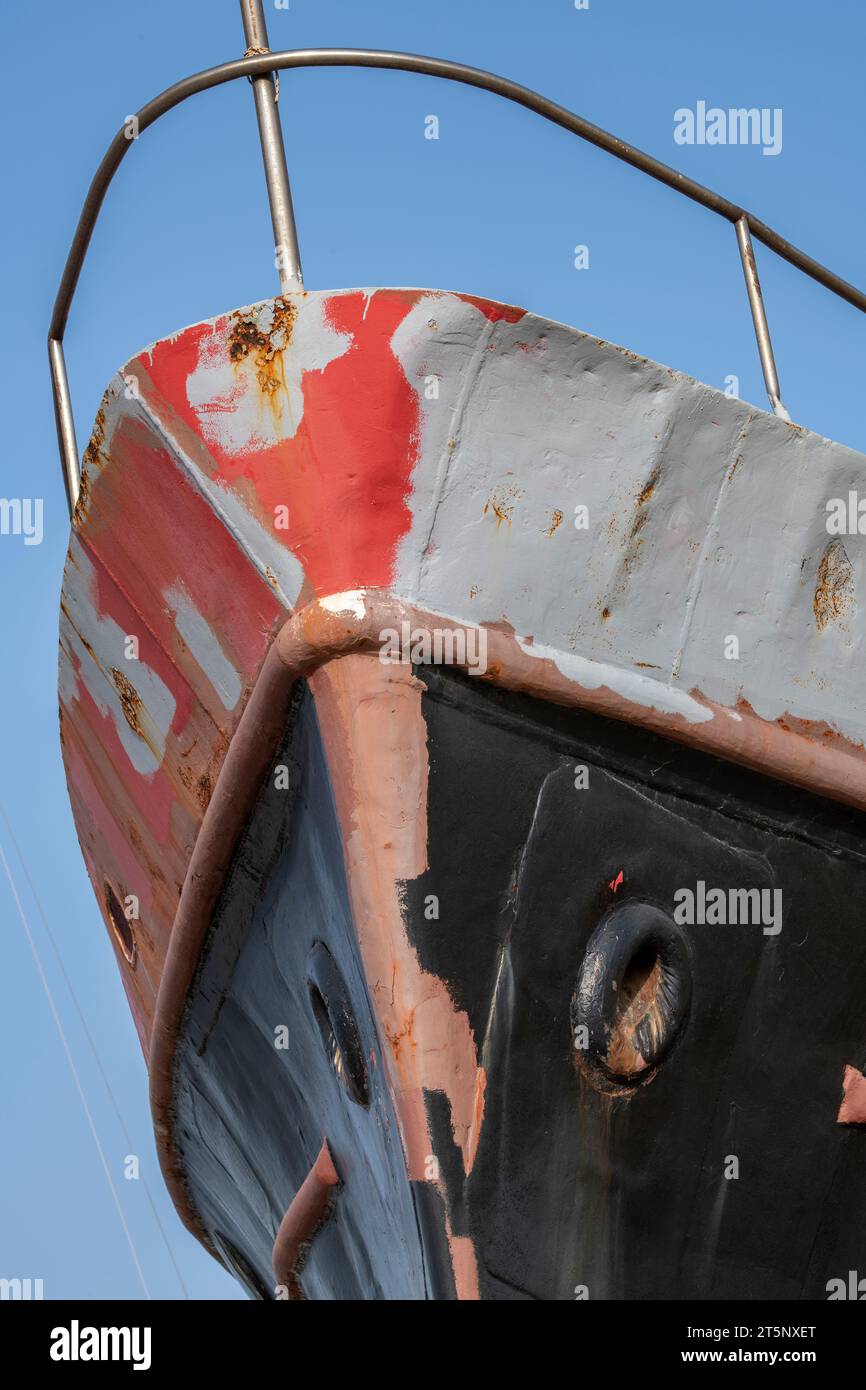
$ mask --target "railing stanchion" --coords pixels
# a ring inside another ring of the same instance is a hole
[[[56,427],[70,517],[74,514],[80,488],[80,465],[71,400],[62,341],[49,336],[48,344],[49,358],[53,389]]]
[[[282,293],[302,290],[303,286],[300,256],[284,145],[277,103],[273,74],[269,72],[251,79],[253,88],[275,243],[275,258]],[[241,6],[248,56],[264,55],[270,52],[265,19],[261,0],[241,0]]]
[[[766,389],[774,414],[790,423],[790,417],[782,402],[778,376],[747,216],[743,215],[735,223],[737,238]]]

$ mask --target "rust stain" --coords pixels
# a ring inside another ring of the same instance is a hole
[[[495,489],[483,510],[485,515],[491,507],[496,517],[498,529],[504,521],[510,526],[515,503],[518,498],[523,495],[523,489],[515,486],[503,486]]]
[[[97,468],[105,443],[106,417],[104,401],[98,409],[90,439],[84,452],[82,462],[85,467],[93,466]]]
[[[734,460],[726,476],[726,481],[729,482],[733,477],[742,463],[743,461],[743,455],[739,454]]]
[[[141,720],[143,708],[143,702],[129,679],[117,668],[111,666],[110,673],[118,692],[123,713],[130,727],[140,738],[147,741],[145,732]]]
[[[407,1015],[400,1029],[395,1029],[386,1023],[385,1028],[387,1040],[393,1052],[396,1062],[400,1061],[401,1052],[404,1042],[413,1052],[416,1046],[416,1042],[413,1035],[415,1011],[413,1007]]]
[[[832,540],[825,549],[818,567],[816,585],[812,605],[818,630],[822,631],[832,622],[838,621],[846,616],[853,602],[853,569],[841,540]]]
[[[85,521],[89,510],[91,498],[91,473],[102,466],[105,441],[106,421],[105,398],[97,412],[91,436],[83,454],[78,496],[72,518],[73,527],[77,528]]]
[[[291,341],[298,307],[287,299],[280,297],[274,300],[272,326],[267,332],[263,331],[256,320],[245,315],[234,316],[228,342],[228,354],[233,364],[238,364],[250,358],[254,367],[259,390],[271,399],[285,386],[282,354]]]
[[[635,497],[635,511],[632,521],[629,534],[629,541],[633,540],[644,526],[648,514],[645,508],[654,495],[660,474],[660,465],[656,463],[640,492]],[[638,547],[632,547],[630,553],[627,554],[624,562],[627,569],[637,556],[637,549],[643,541],[638,541]]]
[[[733,707],[743,719],[751,721],[757,728],[779,728],[785,734],[791,734],[793,738],[806,739],[813,744],[825,746],[830,745],[861,758],[863,754],[863,744],[852,744],[851,739],[846,738],[835,728],[822,719],[801,719],[795,714],[781,714],[770,723],[755,713],[748,701],[741,697]],[[703,696],[699,689],[693,688],[688,693],[703,702]],[[810,785],[807,780],[803,785]]]
[[[197,776],[194,771],[187,766],[179,765],[176,771],[182,784],[196,800],[202,811],[206,811],[212,795],[212,785],[210,773],[205,772]]]
[[[105,401],[104,400],[97,411],[91,436],[83,455],[83,465],[98,467],[105,446],[106,416]]]
[[[621,552],[614,575],[608,586],[608,594],[619,598],[625,594],[639,565],[644,539],[641,534],[650,514],[648,505],[655,493],[661,473],[661,464],[655,463],[641,489],[634,497],[634,507],[627,533],[621,543],[617,535],[617,519],[615,513],[611,518],[608,529],[608,543],[621,546]],[[603,619],[609,617],[609,611],[606,607],[602,613]]]
[[[86,467],[81,470],[79,482],[79,491],[73,513],[72,522],[73,528],[78,528],[85,520],[89,509],[91,497],[90,480]]]
[[[659,479],[660,471],[660,465],[656,464],[643,488],[636,498],[636,504],[637,508],[643,508],[652,497]]]
[[[547,536],[552,536],[563,521],[563,512],[557,509],[552,512],[551,523],[546,532]]]
[[[635,541],[646,522],[648,514],[645,510],[641,510],[636,513],[632,521],[629,537],[629,542]],[[643,539],[637,539],[636,544],[630,547],[624,562],[627,571],[637,556],[640,547],[643,543]]]
[[[83,647],[94,663],[102,669],[95,652],[92,646],[82,634],[78,630],[74,622],[71,614],[65,602],[61,600],[61,611]]]

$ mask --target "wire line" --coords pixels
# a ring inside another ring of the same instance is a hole
[[[14,898],[43,989],[45,993],[83,1108],[134,1264],[146,1298],[151,1297],[135,1247],[87,1101],[51,990],[22,904],[9,865],[1,845],[0,858]]]
[[[36,889],[5,809],[0,802],[0,814],[52,948],[53,953],[65,983],[125,1140],[128,1151],[134,1152],[137,1146],[132,1139],[113,1089],[106,1073],[80,1003],[65,965],[53,931],[50,926],[40,897]],[[146,1178],[143,1173],[140,1179],[163,1242],[183,1293],[183,1297],[188,1300],[190,1296]]]

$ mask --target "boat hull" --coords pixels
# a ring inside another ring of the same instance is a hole
[[[866,1038],[858,998],[865,965],[857,915],[866,778],[859,656],[866,599],[855,540],[829,536],[826,505],[863,477],[862,456],[605,342],[506,305],[433,290],[375,290],[289,295],[199,324],[136,355],[110,385],[88,447],[63,587],[60,664],[61,736],[77,832],[148,1063],[155,1134],[163,1172],[183,1222],[261,1297],[491,1298],[816,1297],[856,1264],[866,1120]]]

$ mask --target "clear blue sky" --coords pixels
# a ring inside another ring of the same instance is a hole
[[[331,71],[284,75],[281,104],[308,288],[403,285],[459,289],[513,302],[620,343],[718,386],[737,374],[744,398],[766,405],[732,227],[599,152],[486,94],[407,75]],[[2,143],[6,210],[0,224],[6,312],[1,351],[5,440],[0,495],[45,498],[45,535],[40,547],[0,536],[2,679],[0,683],[0,798],[49,922],[189,1293],[198,1298],[237,1297],[237,1288],[182,1228],[162,1187],[152,1145],[143,1060],[75,839],[59,752],[56,707],[57,602],[68,529],[57,458],[44,341],[54,294],[86,186],[112,134],[128,113],[183,74],[238,55],[244,49],[237,0],[53,1],[5,6]],[[560,0],[292,0],[288,11],[267,6],[272,47],[361,46],[413,50],[486,66],[535,88],[740,202],[851,281],[866,283],[863,87],[866,13],[862,0],[716,0],[591,0],[588,12]],[[249,85],[242,81],[188,102],[140,138],[110,192],[74,305],[66,346],[81,447],[108,377],[135,349],[177,328],[275,292],[270,231]],[[46,1297],[141,1297],[141,1287],[7,883],[0,869],[0,1044],[4,1141],[0,1153],[0,1276],[44,1278]],[[757,248],[784,397],[795,420],[866,451],[862,380],[866,351],[866,318]],[[0,835],[71,1046],[152,1296],[180,1298],[183,1291],[141,1183],[123,1180],[126,1144],[4,823]],[[674,111],[702,100],[711,106],[783,108],[783,151],[775,158],[752,146],[678,146],[673,141]],[[590,247],[590,270],[572,268],[577,243]],[[429,114],[440,117],[439,142],[422,138]]]

